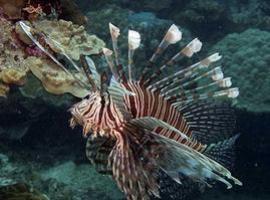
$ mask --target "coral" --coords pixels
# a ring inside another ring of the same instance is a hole
[[[42,81],[46,90],[54,94],[70,93],[75,96],[80,97],[86,96],[87,91],[76,84],[74,78],[58,68],[52,61],[46,57],[40,49],[36,47],[28,37],[22,30],[18,23],[14,24],[3,18],[0,18],[0,27],[1,25],[0,33],[1,37],[0,39],[1,43],[0,48],[0,73],[1,91],[0,96],[6,96],[10,85],[15,85],[22,86],[25,82],[29,69]],[[62,20],[56,21],[58,20],[36,20],[33,24],[26,22],[30,25],[35,27],[33,30],[47,34],[52,39],[49,45],[51,53],[58,53],[63,51],[75,60],[79,59],[80,54],[89,55],[99,53],[102,47],[104,47],[104,42],[96,37],[97,36],[87,34],[83,26],[74,25],[73,23]],[[44,75],[46,70],[51,72]],[[57,46],[55,42],[52,42],[54,40],[59,43]]]
[[[21,10],[25,12],[27,16],[26,19],[28,19],[30,21],[34,21],[46,15],[43,11],[43,9],[41,5],[39,3],[35,8],[35,6],[30,4],[29,2],[28,4]]]
[[[28,71],[27,67],[24,66],[25,55],[24,51],[17,42],[15,37],[14,39],[13,34],[13,29],[14,27],[10,22],[3,18],[0,18],[0,28],[1,26],[0,33],[1,37],[0,39],[1,43],[0,48],[0,74],[1,90],[1,94],[0,96],[5,96],[9,90],[9,85],[18,85],[20,86],[24,84],[26,76]]]
[[[29,57],[26,62],[28,67],[31,71],[42,83],[45,89],[49,92],[53,94],[60,94],[69,93],[77,97],[85,97],[89,92],[89,91],[80,86],[71,75],[68,74],[61,69],[55,64],[50,60],[46,59],[42,59],[34,57]],[[83,80],[87,84],[87,80],[78,74],[74,76],[76,76],[81,80]]]
[[[9,67],[18,67],[16,68],[23,67],[21,64],[24,59],[25,55],[23,50],[16,41],[16,39],[13,35],[13,30],[14,26],[8,21],[3,18],[0,18],[0,36],[1,34],[0,41],[0,68]]]
[[[52,39],[58,42],[60,45],[71,58],[75,60],[79,60],[80,54],[86,55],[97,54],[101,52],[101,50],[105,45],[103,41],[98,38],[94,35],[89,35],[85,30],[83,26],[76,25],[69,21],[59,20],[42,20],[33,22],[33,25],[38,32],[43,32]],[[54,42],[49,43],[49,44],[53,51],[58,53],[62,51],[56,46]]]
[[[0,7],[2,7],[4,11],[4,12],[9,18],[13,19],[17,19],[21,17],[21,12],[24,7],[26,4],[26,0],[10,0],[8,1],[4,0],[0,0]]]
[[[6,68],[1,71],[0,72],[0,80],[4,83],[8,85],[10,84],[19,85],[19,86],[23,85],[26,81],[26,77],[28,70],[26,67],[25,70],[20,70],[12,68]]]
[[[10,89],[9,86],[5,85],[7,84],[0,83],[0,97],[6,97]]]
[[[270,58],[270,47],[269,43],[270,39],[270,32],[262,31],[258,29],[249,29],[239,34],[237,33],[230,34],[223,39],[214,46],[212,50],[219,51],[224,57],[223,61],[225,73],[230,76],[235,82],[234,84],[238,86],[240,90],[240,95],[238,99],[239,102],[236,106],[239,108],[243,108],[249,111],[254,112],[270,112],[270,70],[269,66]]]

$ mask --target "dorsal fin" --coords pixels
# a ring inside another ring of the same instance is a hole
[[[120,29],[116,26],[111,23],[109,23],[109,28],[112,41],[113,51],[114,51],[115,61],[117,66],[120,65],[119,60],[119,55],[118,42],[118,38],[120,35]]]
[[[89,82],[91,85],[94,92],[97,90],[97,87],[95,82],[92,77],[92,72],[91,72],[88,64],[84,55],[80,55],[80,61],[86,76],[87,77]]]
[[[127,95],[135,95],[135,94],[129,91],[118,82],[117,82],[113,76],[112,76],[110,81],[110,85],[108,88],[109,95],[111,96],[113,102],[124,117],[127,121],[128,120],[131,118],[131,113],[127,110],[126,105],[124,100],[124,96]]]
[[[128,35],[128,74],[129,80],[132,80],[132,69],[134,61],[133,60],[134,51],[140,46],[141,38],[139,33],[135,31],[131,30],[129,30]]]
[[[176,54],[169,60],[163,65],[156,70],[148,79],[144,81],[144,85],[149,85],[151,82],[159,77],[163,70],[169,66],[173,66],[178,60],[181,56],[192,57],[193,55],[201,50],[202,45],[201,41],[197,38],[194,39],[180,51]]]
[[[108,91],[109,83],[110,82],[109,79],[108,75],[106,71],[103,71],[100,77],[100,90],[101,96],[102,96],[106,95]]]
[[[100,74],[98,72],[94,62],[93,61],[89,56],[85,56],[85,60],[91,74],[91,78],[92,78],[95,84],[98,88],[97,87],[98,91],[100,88],[99,88],[101,80],[100,79]]]
[[[119,81],[119,78],[120,76],[116,68],[115,67],[114,62],[112,57],[112,53],[113,53],[110,49],[104,48],[103,49],[103,53],[107,62],[107,64],[108,64],[113,75],[116,80]]]
[[[152,70],[152,67],[156,62],[158,58],[167,48],[170,44],[174,44],[181,40],[182,38],[182,33],[178,28],[177,26],[173,24],[170,27],[166,33],[162,40],[158,46],[156,50],[149,60],[149,63],[143,71],[142,76],[141,74],[140,80],[143,81],[148,72]]]
[[[126,78],[123,69],[122,65],[119,60],[120,60],[120,54],[118,46],[118,38],[120,35],[120,29],[116,26],[111,23],[109,23],[109,28],[112,41],[112,43],[114,54],[116,66],[117,71],[119,75],[118,81],[121,82],[125,82],[126,80]]]

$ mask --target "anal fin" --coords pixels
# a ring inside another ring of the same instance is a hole
[[[221,141],[217,143],[213,143],[209,145],[203,153],[203,154],[212,159],[216,161],[224,166],[229,169],[232,169],[235,159],[235,148],[234,148],[236,140],[239,138],[239,134],[236,135],[223,141]]]

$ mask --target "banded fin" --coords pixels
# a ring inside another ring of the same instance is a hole
[[[222,182],[227,185],[228,189],[232,187],[231,183],[227,181],[229,180],[233,181],[236,185],[241,185],[242,183],[231,175],[231,173],[224,167],[215,161],[202,154],[195,150],[185,145],[157,134],[150,130],[147,130],[144,125],[139,127],[135,131],[139,134],[140,130],[145,131],[142,137],[139,142],[144,145],[143,149],[149,149],[148,152],[155,152],[155,160],[158,166],[168,174],[171,178],[180,183],[179,177],[179,173],[180,173],[191,178],[196,182],[206,183],[204,184],[209,185],[208,180],[214,180]],[[151,145],[155,145],[153,147],[159,146],[159,150],[151,151]]]
[[[139,118],[133,119],[128,122],[128,123],[136,126],[139,127],[153,131],[154,129],[159,127],[173,131],[179,134],[182,139],[184,139],[188,140],[190,139],[186,135],[169,124],[159,119],[152,117],[141,117]]]
[[[161,199],[172,200],[177,200],[175,199],[184,200],[191,199],[196,197],[205,189],[205,185],[201,184],[202,183],[195,182],[190,178],[186,176],[179,174],[179,178],[181,182],[181,184],[176,183],[172,178],[163,171],[161,170],[159,173],[160,194],[161,198]]]
[[[179,109],[180,109],[185,106],[185,105],[190,103],[194,103],[206,100],[213,100],[221,98],[236,98],[239,94],[239,89],[237,88],[229,88],[229,89],[214,91],[213,93],[212,91],[203,93],[195,93],[186,97],[187,96],[173,98],[173,100],[176,102],[172,104],[174,106]]]
[[[191,136],[204,144],[208,144],[215,143],[219,141],[222,141],[232,136],[233,131],[235,127],[236,121],[233,109],[229,103],[223,102],[225,103],[212,102],[204,101],[206,102],[193,103],[179,108],[179,112],[183,113],[183,116],[187,122],[190,128],[192,134]]]
[[[87,66],[83,66],[87,69],[84,70],[88,72],[85,73],[88,73],[90,75],[91,73],[91,78],[93,79],[94,83],[96,86],[100,86],[101,84],[101,78],[99,73],[98,72],[94,62],[93,61],[89,56],[85,56],[84,58],[86,63],[84,64],[87,64],[88,68],[88,69],[85,67]],[[98,89],[100,89],[99,87]]]
[[[134,51],[140,46],[141,38],[139,33],[135,31],[131,30],[129,30],[128,35],[128,70],[129,80],[132,80],[132,76],[133,76],[132,72],[132,68],[134,63],[133,59]]]
[[[108,88],[108,92],[113,102],[116,106],[120,112],[124,117],[124,119],[128,120],[131,119],[132,115],[131,114],[128,110],[126,106],[126,104],[124,100],[124,96],[127,95],[135,95],[135,94],[128,90],[118,82],[115,80],[114,76],[112,76],[110,81],[110,85]]]
[[[120,56],[120,54],[118,46],[118,38],[120,35],[120,29],[116,26],[111,23],[109,23],[109,27],[112,43],[114,53],[115,61],[117,69],[119,76],[117,80],[117,81],[121,82],[125,82],[126,78],[124,73],[123,68],[119,60]]]
[[[96,91],[98,87],[97,88],[96,82],[92,77],[92,73],[89,67],[89,65],[85,57],[86,56],[80,55],[80,61],[83,68],[85,74],[88,80],[91,85],[94,92]]]
[[[204,183],[209,186],[210,186],[209,180],[213,180],[220,181],[226,185],[229,190],[233,185],[227,180],[231,180],[235,183],[233,184],[242,185],[242,183],[231,175],[231,173],[224,167],[215,161],[200,153],[186,146],[164,137],[156,134],[152,132],[147,134],[151,137],[151,141],[157,143],[162,144],[163,148],[163,154],[159,154],[157,162],[158,164],[172,179],[179,179],[178,175],[180,173],[193,179],[193,181],[198,182]]]
[[[162,53],[167,49],[169,45],[174,44],[181,40],[182,38],[182,33],[175,24],[172,24],[166,33],[162,40],[158,46],[156,50],[149,60],[149,63],[143,71],[143,72],[140,78],[141,81],[144,81],[145,77],[149,71],[151,71],[153,66]]]
[[[117,82],[118,80],[119,82],[119,74],[115,67],[114,62],[112,57],[112,53],[113,53],[110,49],[104,48],[103,49],[103,53],[107,62],[107,64],[108,64],[113,75]]]
[[[147,152],[132,140],[129,138],[130,132],[125,129],[120,132],[116,133],[118,140],[117,138],[116,144],[110,154],[109,159],[109,166],[111,166],[114,180],[116,181],[120,189],[125,193],[128,200],[135,200],[140,199],[145,200],[149,200],[150,193],[159,198],[159,186],[157,182],[157,174],[155,164],[150,160],[148,155],[143,155]]]
[[[114,52],[115,60],[117,66],[120,65],[119,60],[119,55],[118,42],[118,38],[120,35],[120,29],[111,23],[109,23],[109,28],[112,41],[113,48]]]
[[[189,57],[189,58],[193,56],[193,55],[201,50],[202,45],[201,41],[197,38],[194,39],[180,51],[176,54],[168,61],[163,65],[156,70],[147,80],[145,80],[143,84],[145,85],[149,85],[154,80],[158,78],[165,68],[172,66],[178,61],[181,56]]]
[[[104,137],[99,136],[95,137],[91,134],[88,138],[87,140],[86,147],[86,155],[90,162],[95,167],[96,171],[102,174],[112,174],[112,169],[109,167],[108,162],[108,158],[110,153],[112,149],[115,144],[115,142],[112,138]]]
[[[175,73],[151,84],[149,87],[150,89],[154,89],[155,90],[164,88],[166,86],[171,84],[180,79],[190,77],[196,72],[199,70],[204,69],[208,69],[211,64],[216,62],[220,60],[222,57],[218,54],[220,53],[215,53],[211,55],[194,64],[187,67],[178,71]],[[218,77],[216,73],[221,74],[220,69],[217,69],[217,71],[209,72],[214,74],[212,75],[213,80],[218,80],[213,77]]]
[[[236,140],[238,139],[240,135],[238,134],[228,139],[221,141],[217,143],[213,143],[209,145],[203,153],[203,154],[221,164],[227,168],[229,169],[233,169],[233,165],[235,160],[235,153],[234,148]]]

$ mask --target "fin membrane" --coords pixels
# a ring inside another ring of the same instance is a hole
[[[94,165],[96,169],[96,171],[102,174],[112,174],[111,169],[108,165],[108,158],[111,151],[115,143],[116,142],[112,139],[107,137],[100,137],[102,136],[95,137],[92,135],[90,135],[87,141],[86,148],[86,155],[90,162],[90,163]]]
[[[183,115],[189,125],[190,129],[192,132],[192,137],[196,139],[204,144],[208,144],[215,143],[219,141],[222,141],[232,136],[233,131],[235,127],[236,121],[233,108],[231,107],[229,103],[213,102],[214,101],[209,102],[206,101],[194,104],[189,104],[183,107],[179,110]]]
[[[216,143],[210,144],[207,148],[203,153],[203,154],[212,159],[216,161],[224,166],[229,169],[233,169],[233,165],[235,160],[235,149],[234,147],[235,143],[239,136],[239,134],[220,142]]]

